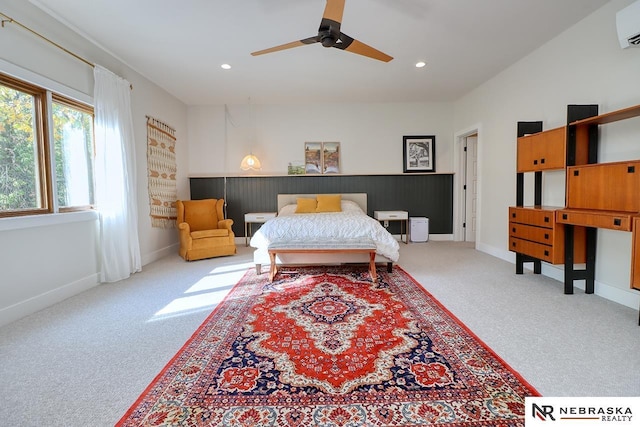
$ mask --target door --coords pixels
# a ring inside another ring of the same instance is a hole
[[[463,241],[471,242],[475,242],[476,238],[477,193],[478,188],[477,183],[478,179],[477,174],[477,133],[466,137],[464,143],[464,182],[463,186],[464,194],[464,201],[463,236]]]

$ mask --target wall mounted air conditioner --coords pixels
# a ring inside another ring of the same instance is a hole
[[[619,41],[622,48],[635,47],[640,47],[640,0],[638,0],[625,8],[617,12],[616,17],[616,22]]]

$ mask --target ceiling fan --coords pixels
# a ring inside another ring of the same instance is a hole
[[[323,16],[318,31],[318,35],[251,53],[254,56],[265,54],[297,47],[316,43],[320,43],[325,47],[332,47],[368,57],[385,62],[392,61],[392,57],[380,51],[345,34],[340,31],[342,18],[346,0],[327,0]]]

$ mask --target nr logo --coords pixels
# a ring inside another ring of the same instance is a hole
[[[556,421],[553,415],[554,407],[550,405],[543,405],[539,406],[532,402],[532,416],[538,418],[543,421],[547,421],[549,419],[552,421]]]

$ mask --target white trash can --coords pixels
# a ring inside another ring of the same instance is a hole
[[[427,242],[429,237],[429,219],[425,217],[409,217],[410,237],[410,242]]]

